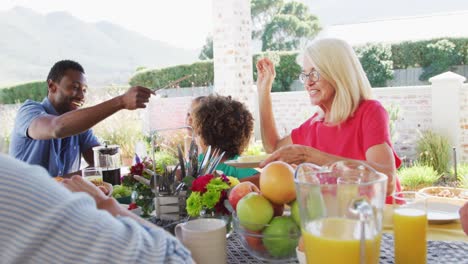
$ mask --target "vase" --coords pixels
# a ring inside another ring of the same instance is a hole
[[[226,238],[229,238],[231,235],[233,231],[233,226],[232,215],[228,214],[220,214],[208,209],[202,209],[200,212],[200,216],[197,218],[212,218],[221,219],[225,221],[226,223]]]

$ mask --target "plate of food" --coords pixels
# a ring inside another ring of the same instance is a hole
[[[266,159],[269,155],[265,154],[266,155],[246,156],[240,156],[235,160],[229,160],[224,162],[224,164],[239,168],[255,168],[259,167],[259,164]]]
[[[113,190],[113,186],[109,183],[103,181],[102,178],[96,177],[85,177],[85,178],[99,188],[106,196],[110,197],[112,194]],[[89,178],[91,179],[88,179]]]
[[[450,187],[439,186],[425,187],[417,192],[423,194],[427,199],[427,203],[428,219],[430,223],[437,224],[443,224],[455,221],[459,219],[459,210],[468,200],[468,190],[466,189]]]
[[[461,206],[455,204],[433,201],[428,201],[427,206],[427,213],[428,221],[433,224],[443,224],[455,221],[460,218],[459,214],[459,210]]]

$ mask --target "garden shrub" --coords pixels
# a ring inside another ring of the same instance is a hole
[[[405,167],[401,168],[398,172],[398,176],[400,180],[401,185],[403,186],[405,190],[417,190],[421,188],[431,186],[435,184],[441,176],[430,166],[416,163],[410,167]]]
[[[254,82],[257,78],[257,71],[255,66],[258,60],[265,57],[269,58],[275,65],[276,77],[272,87],[272,92],[279,92],[290,91],[290,87],[293,81],[297,80],[301,71],[301,66],[296,63],[296,59],[298,55],[298,52],[269,51],[257,54],[253,56],[254,73]]]
[[[468,189],[468,164],[464,163],[457,165],[457,178],[459,187]],[[454,170],[452,167],[450,172],[454,177],[455,173]]]
[[[428,80],[429,78],[449,70],[455,65],[461,64],[463,60],[462,55],[455,49],[456,45],[452,42],[446,39],[442,39],[434,43],[429,43],[427,46],[426,53],[424,54],[425,64],[423,70],[423,72],[420,77],[420,80]]]
[[[430,166],[436,170],[440,174],[447,172],[450,159],[450,150],[451,148],[448,139],[429,130],[422,133],[419,140],[417,142],[417,146],[418,160],[420,164]]]
[[[390,46],[385,44],[369,44],[355,48],[358,57],[367,76],[372,87],[382,87],[386,86],[387,80],[391,80],[393,77],[393,63],[390,56],[392,56]]]
[[[25,100],[30,99],[36,101],[42,101],[46,97],[48,89],[46,81],[33,81],[35,82],[30,82],[8,87],[2,88],[0,90],[0,104],[8,104],[23,103]]]

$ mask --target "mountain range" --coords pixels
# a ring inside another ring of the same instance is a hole
[[[106,22],[89,23],[82,21],[66,12],[55,12],[44,15],[23,7],[16,7],[7,11],[0,12],[0,86],[10,85],[16,83],[45,79],[51,67],[57,60],[70,59],[78,61],[84,67],[89,85],[97,86],[126,84],[138,67],[158,68],[174,65],[191,63],[196,60],[199,51],[177,48],[163,42],[151,39],[117,25]]]

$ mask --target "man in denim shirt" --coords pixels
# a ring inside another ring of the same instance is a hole
[[[42,166],[53,176],[59,176],[68,177],[74,174],[79,174],[81,155],[90,166],[94,164],[92,147],[100,145],[90,129],[94,125],[120,110],[125,109],[132,110],[140,108],[145,108],[150,96],[153,92],[147,88],[138,86],[130,88],[126,93],[94,106],[80,109],[84,103],[88,87],[82,66],[76,62],[68,60],[64,60],[56,63],[51,69],[47,78],[48,90],[48,96],[41,102],[27,100],[19,109],[12,134],[9,152],[11,156],[29,163]]]

